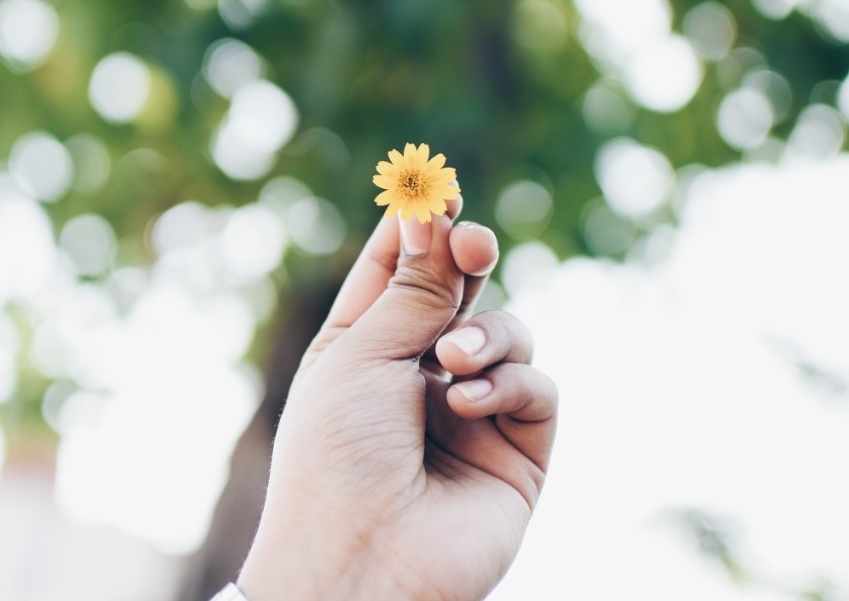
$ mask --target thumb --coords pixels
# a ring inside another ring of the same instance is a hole
[[[444,216],[434,216],[432,222],[423,224],[413,219],[400,222],[401,247],[395,273],[382,294],[345,334],[348,340],[358,345],[356,357],[366,353],[368,359],[416,359],[431,347],[456,314],[462,299],[464,276],[455,263],[449,243],[451,220]]]

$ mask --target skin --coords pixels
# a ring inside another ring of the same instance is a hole
[[[528,330],[511,314],[494,311],[472,316],[471,309],[498,257],[497,241],[490,229],[471,223],[454,224],[462,199],[449,203],[448,213],[428,223],[382,219],[348,277],[322,329],[303,358],[278,428],[265,508],[255,541],[237,584],[250,601],[418,600],[463,601],[482,599],[503,576],[517,552],[542,487],[555,432],[557,392],[551,380],[530,366],[533,344]]]

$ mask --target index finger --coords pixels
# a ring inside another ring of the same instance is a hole
[[[386,288],[388,282],[395,272],[399,254],[400,239],[397,219],[381,218],[374,231],[365,245],[342,285],[325,322],[324,327],[349,327],[368,309]]]

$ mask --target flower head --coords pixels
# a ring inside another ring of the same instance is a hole
[[[453,200],[459,198],[460,188],[452,183],[456,178],[455,168],[445,168],[446,157],[440,153],[429,159],[430,150],[428,144],[421,144],[417,147],[413,144],[409,143],[405,145],[403,156],[398,150],[393,150],[388,153],[390,162],[380,161],[377,166],[378,175],[373,176],[373,183],[384,190],[375,198],[375,203],[380,206],[388,205],[384,216],[391,217],[400,211],[401,219],[405,220],[415,215],[421,223],[431,222],[431,214],[442,215],[446,210],[446,200]]]

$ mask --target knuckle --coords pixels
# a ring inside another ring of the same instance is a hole
[[[460,308],[462,288],[460,284],[461,274],[442,272],[428,261],[412,261],[403,269],[399,269],[389,281],[389,287],[404,292],[415,293],[415,304],[430,307],[441,310],[449,309],[454,313]]]
[[[488,339],[500,352],[506,358],[515,360],[522,363],[530,363],[533,355],[534,341],[532,332],[516,315],[503,310],[489,310],[476,315],[472,320],[485,329],[488,335]]]

